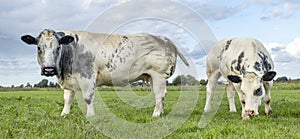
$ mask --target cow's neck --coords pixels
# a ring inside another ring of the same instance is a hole
[[[73,51],[72,47],[68,46],[62,46],[61,55],[58,61],[59,61],[57,67],[58,65],[58,79],[64,80],[66,77],[72,74],[72,67],[74,51]]]

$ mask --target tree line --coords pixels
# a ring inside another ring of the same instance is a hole
[[[207,84],[207,80],[204,79],[198,80],[193,76],[191,75],[178,75],[178,76],[174,78],[172,82],[167,82],[167,85],[170,86],[190,86],[205,85]],[[12,85],[11,88],[48,88],[59,88],[60,86],[55,82],[50,82],[46,79],[42,79],[41,81],[35,84],[26,83],[26,85],[22,84],[18,86]],[[281,76],[283,77],[279,77],[275,80],[273,81],[276,83],[300,83],[300,79],[292,79],[285,76]],[[137,83],[136,83],[132,83],[134,84],[141,85]],[[0,88],[4,88],[2,87],[0,86]]]
[[[50,82],[46,79],[42,79],[41,81],[35,84],[33,84],[33,85],[28,82],[27,81],[26,85],[22,84],[18,86],[12,85],[11,84],[11,88],[48,88],[48,87],[52,88],[56,88],[60,87],[57,83],[53,82],[50,81]]]
[[[300,83],[300,79],[292,79],[285,76],[281,76],[283,77],[278,77],[275,81],[275,83]]]
[[[175,78],[174,79],[170,85],[170,83],[167,85],[180,86],[192,86],[201,85],[205,85],[207,84],[207,80],[201,79],[199,82],[194,76],[190,75],[180,75]]]

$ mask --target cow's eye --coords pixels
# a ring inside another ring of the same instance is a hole
[[[262,91],[261,87],[259,88],[258,89],[254,91],[254,95],[257,96],[261,96],[262,95]]]

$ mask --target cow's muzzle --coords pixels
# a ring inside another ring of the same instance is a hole
[[[57,74],[57,69],[54,67],[43,67],[41,70],[41,75],[49,77],[50,76],[58,75]]]

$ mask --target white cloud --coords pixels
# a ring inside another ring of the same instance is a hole
[[[38,65],[35,57],[28,57],[24,58],[20,58],[0,59],[0,85],[3,86],[7,86],[16,85],[25,84],[28,82],[32,84],[38,83],[40,81],[45,77],[40,76],[40,69],[39,65]],[[47,78],[51,81],[55,81],[55,79],[53,78]]]
[[[270,43],[265,43],[264,45],[267,50],[271,55],[271,56],[274,61],[276,54],[277,56],[279,52],[284,51],[286,46],[284,45],[286,44],[280,43],[272,42]]]
[[[300,37],[298,37],[294,39],[293,42],[292,42],[288,44],[287,43],[286,50],[290,55],[291,55],[295,57],[300,59]]]
[[[270,10],[268,11],[270,11],[268,15],[261,17],[262,20],[267,20],[279,18],[281,19],[285,19],[290,17],[295,14],[298,9],[300,9],[300,2],[298,1],[286,0],[288,1],[282,1],[275,3],[274,3],[270,6],[268,6]]]
[[[213,20],[222,20],[227,18],[236,14],[241,10],[240,7],[242,5],[240,5],[233,7],[228,7],[224,5],[219,4],[211,0],[202,1],[196,0],[190,0],[187,5],[190,7],[192,7],[194,9],[202,16],[206,19]]]
[[[277,77],[284,76],[286,76],[294,78],[300,78],[300,73],[299,75],[298,70],[300,67],[300,46],[299,48],[300,42],[300,38],[298,37],[291,42],[289,43],[279,43],[275,42],[267,43],[264,44],[266,48],[270,53],[273,59],[275,66],[275,70],[277,71],[278,75]]]
[[[282,63],[290,63],[294,61],[300,61],[300,38],[298,37],[291,42],[286,44],[284,43],[270,42],[272,43],[265,43],[264,45],[271,55],[275,62]]]
[[[284,43],[280,43],[272,42],[270,43],[268,43],[264,44],[264,45],[269,52],[272,51],[279,51],[285,48],[285,44]]]

